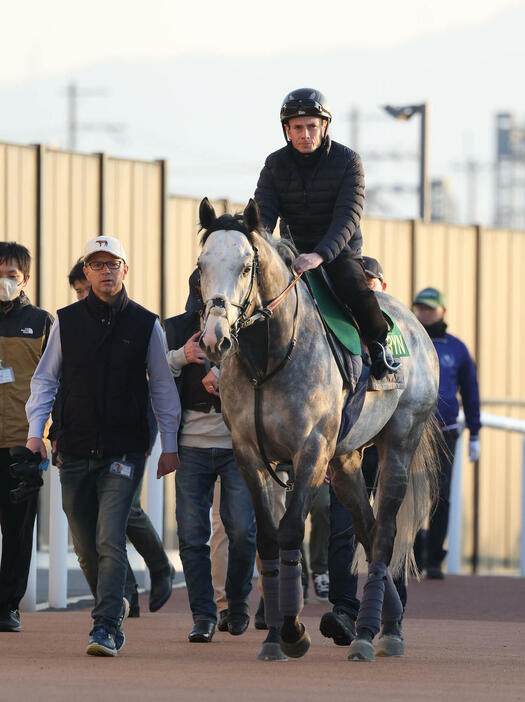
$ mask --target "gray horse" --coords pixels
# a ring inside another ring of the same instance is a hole
[[[402,608],[391,575],[408,568],[415,536],[428,514],[436,464],[432,419],[438,388],[438,361],[429,337],[410,311],[389,295],[379,294],[380,304],[399,325],[411,356],[403,358],[404,388],[367,392],[362,411],[344,440],[338,443],[341,414],[347,393],[317,311],[306,285],[301,281],[280,297],[293,278],[294,248],[284,240],[274,238],[262,230],[257,204],[251,199],[242,215],[217,217],[206,197],[201,204],[202,250],[198,260],[205,311],[201,346],[210,360],[221,363],[221,395],[223,416],[231,431],[235,458],[251,493],[257,520],[257,547],[261,559],[266,621],[270,630],[258,657],[268,661],[304,656],[311,642],[298,617],[303,607],[300,558],[306,515],[329,466],[333,490],[351,515],[357,539],[363,547],[369,567],[357,623],[357,634],[348,651],[349,660],[374,660],[373,638],[381,631],[379,646],[381,655],[403,655]],[[294,481],[287,508],[279,524],[273,517],[274,482],[271,473],[277,463],[293,463]],[[381,470],[375,502],[372,510],[361,470],[362,448],[373,443],[378,447]],[[258,354],[261,344],[268,349],[263,372],[254,372],[254,363],[239,345],[240,332]],[[269,316],[267,345],[257,337]],[[271,316],[267,309],[278,303]]]

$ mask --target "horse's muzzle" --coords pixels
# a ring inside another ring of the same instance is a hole
[[[216,363],[221,361],[230,352],[232,345],[228,321],[225,315],[216,315],[210,314],[207,319],[205,327],[200,339],[199,344],[209,360]]]

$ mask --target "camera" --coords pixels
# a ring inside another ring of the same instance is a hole
[[[19,481],[17,487],[10,491],[10,500],[14,503],[19,503],[30,498],[38,492],[43,483],[40,466],[41,460],[41,456],[39,452],[32,452],[24,446],[14,446],[9,451],[12,460],[9,467],[11,477]]]

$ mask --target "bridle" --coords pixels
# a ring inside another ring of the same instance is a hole
[[[230,334],[239,348],[238,335],[239,331],[258,322],[270,319],[275,309],[281,304],[288,294],[297,284],[303,274],[294,275],[292,270],[292,279],[284,290],[274,298],[261,306],[254,308],[254,312],[247,318],[247,312],[252,302],[252,296],[256,281],[259,288],[260,278],[259,253],[257,248],[252,245],[254,255],[252,263],[250,285],[244,301],[239,304],[220,297],[211,298],[205,301],[205,320],[207,320],[210,310],[214,307],[226,309],[227,302],[240,310],[238,317],[230,326]],[[289,480],[285,483],[279,478],[267,456],[264,446],[264,430],[261,419],[262,399],[261,393],[263,385],[285,368],[291,359],[296,345],[296,333],[299,305],[299,294],[296,288],[296,302],[293,320],[291,340],[285,355],[277,366],[270,372],[260,377],[254,368],[250,369],[250,381],[254,388],[254,415],[256,435],[259,451],[266,469],[273,479],[282,487],[289,491],[293,490],[293,480]]]
[[[254,255],[251,268],[250,284],[247,293],[243,302],[239,304],[221,297],[210,298],[204,302],[206,312],[205,319],[207,319],[210,310],[214,307],[226,310],[226,302],[240,310],[238,317],[230,326],[230,333],[236,340],[240,330],[250,326],[256,322],[271,318],[275,309],[285,298],[302,276],[302,273],[294,276],[286,288],[277,296],[264,305],[255,308],[253,313],[248,317],[246,316],[249,308],[252,303],[252,295],[256,281],[258,288],[260,281],[260,276],[259,253],[257,247],[252,245]]]

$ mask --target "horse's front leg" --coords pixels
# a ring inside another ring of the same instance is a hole
[[[280,563],[280,584],[279,595],[280,611],[283,617],[280,640],[281,648],[286,655],[296,658],[304,656],[310,646],[310,639],[303,624],[298,619],[304,605],[301,577],[301,547],[304,537],[305,521],[318,488],[322,483],[328,464],[328,457],[325,441],[316,443],[312,442],[294,457],[294,488],[290,495],[286,512],[279,526],[278,536]]]
[[[262,584],[265,616],[265,620],[268,627],[268,633],[257,656],[258,660],[271,661],[286,661],[287,657],[282,652],[279,644],[282,619],[279,608],[279,550],[277,538],[277,530],[282,507],[276,503],[284,498],[284,489],[273,483],[270,477],[266,472],[259,469],[256,460],[252,460],[252,456],[242,456],[236,450],[236,459],[251,495],[254,508],[257,526],[257,549],[260,559],[261,571],[260,575]]]

